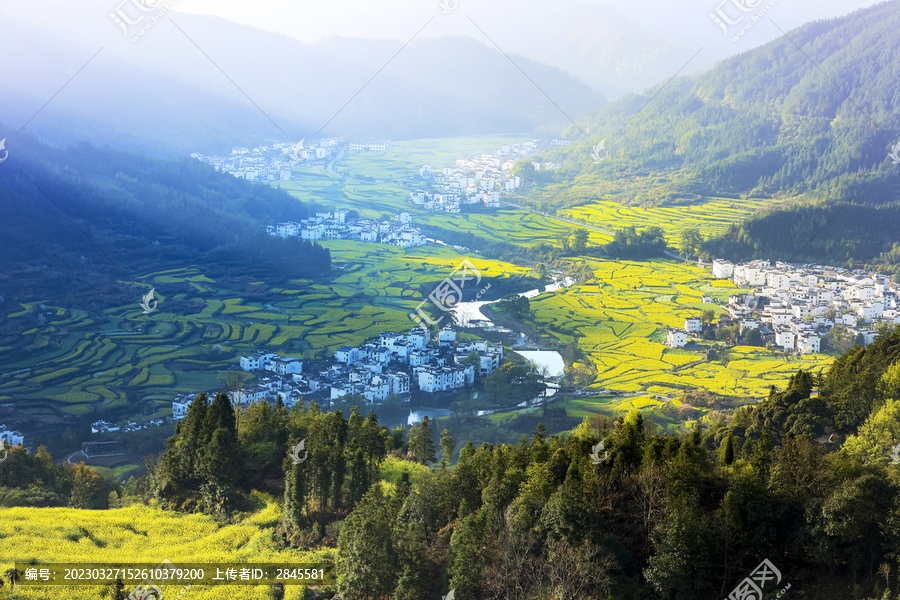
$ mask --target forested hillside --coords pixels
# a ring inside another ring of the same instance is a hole
[[[827,222],[834,211],[822,207],[799,214],[777,211],[746,224],[741,244],[728,244],[727,253],[734,257],[768,256],[783,259],[793,255],[818,261],[854,259],[857,263],[873,262],[897,240],[897,203],[900,199],[900,168],[889,155],[900,139],[900,96],[896,84],[900,46],[900,2],[893,0],[839,19],[808,24],[770,43],[722,62],[702,76],[680,78],[608,105],[585,122],[566,131],[573,145],[544,153],[543,160],[561,163],[560,170],[524,174],[538,185],[531,198],[555,209],[607,197],[629,205],[692,203],[710,197],[771,197],[773,206],[785,201],[851,204],[834,224]],[[873,229],[863,242],[859,241],[859,227]],[[591,156],[595,145],[605,143],[596,153],[599,164]],[[810,228],[796,227],[796,220],[803,220]],[[860,204],[875,206],[858,210]]]
[[[821,379],[799,370],[784,390],[774,390],[762,404],[720,414],[709,427],[697,426],[680,436],[662,435],[635,410],[613,422],[588,418],[569,435],[548,435],[542,424],[516,445],[455,446],[452,435],[426,419],[409,430],[381,426],[375,414],[321,412],[316,405],[290,410],[262,402],[236,414],[226,394],[196,399],[148,477],[115,491],[158,501],[166,508],[226,516],[253,509],[252,489],[284,495],[283,521],[273,540],[281,547],[338,547],[338,590],[346,600],[439,598],[453,588],[456,599],[602,598],[672,598],[725,597],[765,559],[774,565],[797,598],[879,598],[885,590],[899,590],[897,557],[900,550],[900,463],[896,448],[900,433],[900,327],[883,331],[875,343],[847,351]],[[46,456],[40,452],[31,461],[23,449],[0,467],[0,482],[17,488],[0,488],[4,504],[51,505],[63,490],[75,497],[70,483],[43,484]]]
[[[0,265],[0,288],[4,295],[56,299],[65,294],[94,296],[100,290],[116,286],[115,280],[151,270],[201,263],[212,272],[236,274],[252,266],[256,277],[297,277],[329,272],[331,255],[325,248],[299,239],[282,240],[265,235],[265,226],[281,220],[300,220],[316,209],[264,184],[253,184],[216,171],[194,159],[168,160],[128,154],[83,144],[69,148],[53,148],[22,134],[0,169]]]

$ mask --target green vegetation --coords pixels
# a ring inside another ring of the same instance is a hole
[[[357,345],[383,331],[406,331],[414,325],[408,316],[430,292],[430,288],[452,272],[463,258],[451,248],[430,246],[405,251],[397,247],[346,241],[323,242],[336,255],[336,277],[287,281],[284,287],[256,285],[252,281],[208,278],[200,266],[150,273],[128,284],[133,291],[128,304],[105,309],[100,316],[75,308],[6,303],[16,311],[6,315],[5,330],[22,332],[14,345],[0,349],[0,357],[7,371],[22,371],[0,381],[0,398],[13,396],[31,400],[25,408],[48,422],[62,422],[66,415],[113,419],[162,417],[173,395],[201,389],[220,389],[217,374],[235,364],[238,354],[263,349],[306,358],[322,358],[345,344]],[[501,282],[529,274],[528,269],[477,257],[470,258],[486,280]],[[157,310],[145,316],[139,305],[140,296],[152,287],[156,289]]]

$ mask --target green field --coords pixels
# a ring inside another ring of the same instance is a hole
[[[322,358],[344,344],[356,345],[384,330],[403,331],[415,325],[408,316],[428,294],[428,286],[442,281],[463,258],[469,258],[488,279],[531,275],[533,265],[517,265],[483,258],[476,247],[466,251],[437,245],[405,250],[391,246],[345,241],[326,241],[333,258],[332,275],[315,280],[296,280],[267,290],[266,302],[247,300],[247,292],[267,284],[253,281],[243,291],[209,279],[198,266],[144,274],[126,283],[133,286],[135,303],[106,309],[100,320],[77,308],[52,307],[45,326],[33,327],[38,300],[22,304],[5,317],[21,321],[29,352],[19,352],[20,346],[0,344],[0,402],[8,406],[22,402],[30,413],[48,422],[60,422],[66,415],[100,418],[105,410],[129,406],[129,393],[162,415],[174,394],[219,388],[217,373],[235,364],[239,355],[260,349],[306,358]],[[593,386],[639,393],[659,393],[698,388],[742,396],[763,397],[771,384],[782,385],[799,367],[820,371],[832,361],[825,355],[789,360],[761,348],[731,348],[720,361],[707,362],[701,353],[665,348],[665,327],[681,327],[685,317],[721,306],[699,302],[704,292],[723,303],[735,288],[728,282],[716,281],[695,265],[669,261],[632,262],[589,260],[594,280],[533,299],[531,327],[544,333],[546,342],[579,345],[586,363],[567,366],[595,372]],[[344,155],[332,175],[319,168],[297,168],[295,181],[275,183],[299,198],[328,208],[345,207],[373,218],[407,209],[416,223],[522,246],[559,245],[558,234],[576,227],[559,219],[509,207],[490,212],[451,214],[430,212],[408,203],[409,191],[423,184],[417,173],[423,163],[439,168],[522,139],[502,137],[397,142],[388,153],[356,153]],[[665,207],[633,208],[597,201],[563,211],[560,215],[600,228],[661,226],[674,246],[683,227],[697,227],[705,237],[722,232],[733,222],[763,207],[761,201],[714,199],[707,202]],[[158,311],[143,316],[137,300],[152,287],[157,288]],[[569,258],[552,266],[565,272],[580,266],[585,260]],[[610,236],[591,230],[590,244],[606,243]],[[736,383],[726,375],[734,369],[748,374]]]
[[[566,344],[576,341],[596,372],[594,386],[632,392],[668,393],[675,390],[704,389],[715,392],[756,397],[766,396],[770,384],[781,385],[799,368],[821,371],[831,362],[831,357],[816,355],[787,361],[775,353],[763,348],[738,347],[725,350],[726,359],[710,362],[700,353],[665,347],[666,327],[681,328],[686,317],[700,314],[703,309],[723,310],[715,304],[701,304],[701,296],[706,293],[722,300],[737,289],[729,282],[713,280],[702,268],[680,262],[656,260],[645,262],[619,261],[588,261],[596,280],[553,293],[544,294],[532,300],[533,318],[531,324],[546,331],[551,340]],[[728,369],[746,371],[747,375],[736,383],[725,374]],[[704,341],[722,351],[722,344]]]
[[[236,363],[238,355],[260,349],[306,358],[320,358],[333,353],[341,344],[357,345],[386,331],[406,331],[416,325],[408,316],[425,297],[419,289],[443,281],[464,258],[469,258],[485,278],[498,279],[529,273],[526,268],[473,256],[467,257],[448,247],[428,246],[407,250],[392,246],[346,241],[322,242],[333,251],[334,275],[321,281],[295,280],[287,288],[271,288],[266,303],[245,301],[241,293],[202,276],[199,266],[148,274],[135,281],[135,303],[105,310],[105,322],[96,323],[81,311],[54,307],[55,316],[49,318],[45,327],[28,332],[32,352],[26,357],[11,350],[0,351],[5,373],[23,371],[0,379],[0,398],[29,399],[26,409],[48,421],[60,420],[64,415],[100,415],[101,411],[126,406],[129,391],[156,401],[159,417],[166,413],[167,402],[176,394],[219,388],[217,373]],[[159,302],[156,311],[145,316],[136,301],[153,285]],[[25,304],[6,318],[23,320],[33,313],[36,304]],[[195,292],[167,295],[167,285],[180,290],[185,282],[193,285]],[[200,305],[195,313],[170,312],[169,306]]]

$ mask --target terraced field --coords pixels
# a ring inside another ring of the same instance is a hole
[[[595,386],[633,392],[665,393],[688,389],[706,389],[714,392],[759,397],[766,396],[770,384],[781,385],[799,368],[821,371],[832,361],[830,357],[818,355],[787,361],[779,355],[762,348],[740,347],[727,349],[725,360],[709,362],[699,352],[674,349],[665,346],[666,327],[682,327],[685,317],[701,315],[703,308],[723,312],[719,304],[701,304],[701,296],[706,293],[722,301],[737,290],[730,282],[712,279],[703,269],[673,261],[632,262],[628,261],[588,261],[596,279],[588,284],[571,287],[552,294],[544,294],[532,300],[533,325],[542,328],[557,341],[567,344],[575,340],[596,371]],[[728,371],[745,371],[747,375],[735,383]],[[703,343],[721,346],[713,341]]]
[[[263,349],[306,358],[323,357],[345,344],[358,344],[385,331],[405,331],[416,325],[407,317],[423,299],[420,286],[441,281],[465,258],[448,247],[429,246],[406,251],[396,247],[347,241],[323,242],[331,249],[337,275],[330,281],[295,280],[289,288],[269,288],[266,303],[246,301],[242,292],[228,289],[203,275],[199,267],[151,273],[135,280],[135,303],[106,309],[103,323],[96,323],[82,311],[53,307],[45,326],[26,331],[32,351],[26,357],[8,347],[0,350],[0,404],[21,406],[52,423],[67,415],[88,415],[129,405],[129,394],[136,394],[156,416],[162,416],[175,393],[219,388],[217,373],[235,364],[239,354]],[[486,278],[505,278],[529,272],[525,268],[471,256],[470,260]],[[156,289],[157,311],[144,316],[137,300],[152,287]],[[32,318],[38,304],[31,303],[6,316],[10,319]]]
[[[339,163],[338,172],[350,175],[365,175],[383,181],[401,180],[418,176],[421,165],[429,165],[438,171],[448,166],[454,166],[457,159],[461,157],[474,157],[493,150],[503,145],[524,142],[526,138],[485,136],[487,137],[430,139],[393,142],[387,153],[377,153],[367,152],[346,154]]]
[[[609,229],[618,229],[631,226],[641,229],[651,226],[658,226],[664,229],[671,246],[677,247],[679,233],[686,228],[693,227],[698,228],[705,239],[725,232],[731,223],[735,223],[766,206],[766,201],[750,200],[717,199],[706,203],[682,206],[641,208],[625,206],[611,201],[603,201],[575,207],[559,212],[563,216],[576,220],[582,221],[586,224]]]

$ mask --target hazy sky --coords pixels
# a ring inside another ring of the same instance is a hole
[[[553,0],[442,0],[454,10],[444,14],[440,0],[332,0],[324,1],[290,0],[180,0],[174,10],[212,14],[270,31],[278,32],[310,42],[332,35],[407,40],[431,18],[436,17],[421,34],[427,36],[459,34],[483,38],[466,16],[471,17],[488,33],[502,31],[504,38],[517,31],[528,37],[541,28],[542,18],[548,11],[565,14],[577,26],[580,15],[598,8],[618,12],[646,33],[687,45],[706,48],[719,59],[776,38],[780,33],[768,18],[785,30],[819,19],[839,16],[860,8],[877,4],[879,0],[725,0],[752,6],[772,5],[753,37],[736,44],[726,40],[709,16],[723,0]]]

